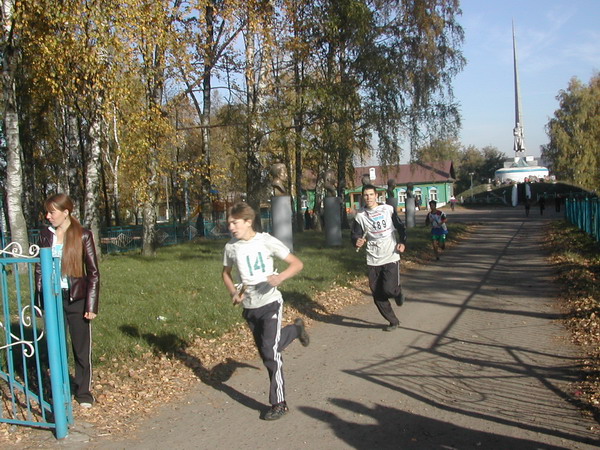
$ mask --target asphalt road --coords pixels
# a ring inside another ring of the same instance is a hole
[[[346,308],[331,322],[314,324],[310,329],[312,341],[308,349],[294,342],[284,353],[289,414],[277,422],[259,420],[267,405],[267,374],[259,359],[240,364],[227,381],[213,386],[197,383],[184,403],[166,405],[156,416],[141,424],[138,431],[123,441],[84,440],[75,429],[60,447],[144,449],[374,449],[587,449],[598,448],[598,423],[583,416],[569,395],[569,384],[577,379],[578,357],[559,320],[552,275],[540,248],[543,222],[557,216],[547,209],[543,217],[535,207],[527,219],[522,209],[495,208],[449,212],[450,220],[464,220],[482,224],[473,235],[428,266],[405,273],[403,284],[409,301],[397,311],[402,324],[396,332],[382,332],[382,319],[371,302]]]

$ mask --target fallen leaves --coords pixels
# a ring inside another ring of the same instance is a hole
[[[565,317],[564,322],[571,334],[572,341],[580,346],[583,357],[581,363],[583,374],[582,381],[573,386],[572,393],[588,412],[598,420],[600,416],[600,300],[599,296],[600,259],[598,249],[599,245],[583,233],[570,230],[566,223],[553,223],[548,232],[547,248],[550,253],[549,260],[555,269],[557,282],[560,287],[560,300]]]

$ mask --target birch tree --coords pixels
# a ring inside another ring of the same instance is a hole
[[[3,115],[4,133],[6,141],[7,153],[6,190],[9,226],[11,233],[11,240],[26,249],[29,244],[26,221],[23,211],[23,179],[22,154],[19,129],[19,122],[15,81],[18,63],[21,50],[19,41],[20,31],[19,27],[22,23],[21,10],[17,10],[15,0],[2,0],[2,38],[0,42],[0,52],[2,56],[2,89],[4,110]]]
[[[175,23],[182,18],[181,1],[169,1],[131,0],[129,7],[121,10],[125,16],[123,34],[134,53],[137,64],[137,73],[144,86],[143,109],[140,113],[138,122],[141,126],[136,132],[138,137],[137,148],[130,148],[131,153],[137,155],[137,166],[142,172],[137,188],[137,194],[142,203],[143,227],[143,244],[142,253],[145,257],[155,255],[157,244],[157,204],[161,171],[161,149],[166,145],[166,140],[173,136],[173,130],[164,114],[163,105],[165,85],[167,81],[169,60],[172,56],[174,45],[178,42]]]
[[[187,34],[191,35],[190,42],[190,47],[194,49],[191,54],[179,56],[180,71],[187,88],[186,92],[195,108],[198,118],[202,136],[200,153],[202,169],[201,174],[201,206],[200,215],[210,215],[212,204],[211,192],[213,163],[211,158],[212,148],[211,142],[212,98],[213,92],[212,79],[218,72],[223,59],[232,60],[234,51],[233,47],[244,25],[244,21],[236,12],[243,7],[245,2],[230,1],[197,0],[191,3],[191,13],[193,20],[189,21]],[[188,65],[183,61],[186,57],[189,61]]]
[[[246,120],[245,133],[246,143],[245,147],[247,180],[246,189],[248,202],[256,211],[260,209],[261,198],[264,194],[265,168],[260,156],[260,147],[265,135],[264,125],[261,118],[264,111],[270,52],[270,46],[273,45],[271,22],[273,12],[272,5],[268,2],[248,1],[245,9],[246,19],[246,25],[243,32],[245,58],[244,77]]]

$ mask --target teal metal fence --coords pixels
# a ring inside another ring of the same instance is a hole
[[[188,223],[166,224],[158,224],[156,230],[157,243],[159,247],[187,242],[199,237],[210,239],[222,239],[230,237],[226,219],[224,215],[214,220],[192,221]],[[100,232],[100,246],[102,254],[118,253],[141,249],[143,244],[143,225],[129,225],[125,226],[103,228]],[[263,231],[271,232],[271,220],[270,211],[261,211],[260,219]],[[30,244],[37,244],[39,240],[39,230],[31,229],[28,234]],[[10,233],[2,232],[0,236],[2,242],[10,242]]]
[[[596,197],[592,197],[590,198],[568,198],[566,201],[566,216],[567,220],[579,228],[592,236],[596,241],[600,242],[600,199]]]
[[[0,321],[0,388],[3,401],[0,405],[0,422],[52,429],[59,440],[68,435],[68,427],[73,421],[68,370],[65,328],[60,287],[60,259],[53,259],[49,248],[40,249],[31,245],[28,255],[24,255],[18,244],[10,244],[0,252],[0,279],[2,298],[2,315]],[[42,307],[35,290],[35,264],[40,264],[41,268],[44,303]]]

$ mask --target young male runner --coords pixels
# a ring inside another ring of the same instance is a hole
[[[433,200],[429,202],[430,208],[425,220],[426,225],[431,225],[431,229],[432,247],[437,260],[439,260],[440,247],[444,251],[446,236],[448,233],[446,223],[447,219],[445,213],[438,209],[437,208],[437,202]]]
[[[267,233],[257,233],[253,228],[255,212],[247,203],[237,203],[228,211],[228,227],[233,237],[225,246],[222,277],[225,285],[231,296],[234,305],[242,303],[244,308],[243,315],[249,326],[264,364],[268,371],[270,382],[269,399],[271,407],[264,416],[264,420],[277,420],[289,411],[285,398],[284,380],[282,366],[283,362],[281,352],[297,337],[303,346],[309,346],[309,338],[302,319],[295,319],[294,324],[281,328],[283,301],[282,295],[277,288],[282,282],[294,276],[302,270],[303,264],[281,241]],[[288,264],[287,268],[278,274],[274,269],[274,256]],[[233,281],[232,270],[235,265],[242,282],[238,287]]]
[[[362,189],[362,200],[365,206],[359,210],[352,225],[351,236],[352,243],[358,250],[366,244],[366,258],[369,271],[369,284],[375,304],[380,313],[390,324],[384,327],[384,331],[391,331],[397,329],[399,325],[399,321],[388,299],[393,297],[397,305],[401,306],[405,301],[400,282],[400,253],[404,252],[407,238],[405,226],[392,205],[378,204],[376,187],[367,183]]]

